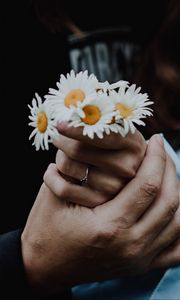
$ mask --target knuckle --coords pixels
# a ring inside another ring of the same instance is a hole
[[[109,225],[108,223],[108,225],[104,223],[99,221],[94,227],[93,230],[93,237],[92,242],[95,247],[105,247],[115,239],[116,235],[116,230],[115,226]]]
[[[79,158],[82,152],[82,146],[80,142],[76,141],[75,141],[73,145],[69,151],[70,153],[69,154],[72,159],[76,159]]]
[[[117,162],[116,163],[117,172],[119,175],[120,176],[126,177],[128,178],[132,178],[136,175],[137,165],[136,159],[133,159],[135,158],[131,156],[127,156],[126,159],[120,160]]]
[[[69,190],[69,186],[68,182],[64,181],[61,184],[57,183],[55,184],[54,189],[56,195],[62,199],[67,199]]]
[[[143,140],[143,144],[142,142],[142,140],[139,144],[139,146],[137,150],[139,162],[140,163],[144,157],[146,150],[147,145]]]
[[[129,217],[124,216],[120,216],[118,219],[119,228],[122,229],[129,229],[132,225],[132,224],[128,218]]]
[[[176,212],[178,209],[179,205],[179,201],[173,201],[175,202],[169,203],[167,211],[167,216],[169,217],[173,217]]]
[[[46,183],[48,180],[49,176],[51,176],[53,171],[55,167],[55,164],[51,163],[50,163],[47,168],[43,176],[43,181]]]
[[[178,188],[174,189],[175,190],[170,189],[166,192],[164,200],[165,203],[165,207],[167,211],[167,217],[173,217],[176,212],[179,211],[180,202],[179,201],[179,195]]]
[[[54,170],[55,168],[55,164],[54,163],[50,163],[48,166],[47,170]]]
[[[142,160],[145,154],[146,148],[147,146],[145,142],[144,143],[144,139],[143,142],[141,137],[140,136],[137,140],[136,138],[136,144],[134,148],[134,152],[136,157],[137,162],[140,163]]]
[[[136,131],[134,135],[134,143],[132,145],[132,153],[134,153],[139,160],[142,160],[143,156],[144,157],[147,146],[147,143],[146,143],[144,138],[142,134],[137,130]]]
[[[110,200],[107,194],[98,192],[96,193],[96,197],[93,199],[92,200],[89,204],[88,206],[92,208],[96,208],[98,206],[108,201],[109,200]]]
[[[158,193],[160,189],[160,180],[156,177],[152,176],[148,176],[144,182],[142,184],[140,188],[140,189],[142,193],[142,195],[144,195],[148,197],[155,197]]]
[[[136,166],[135,162],[132,161],[131,164],[129,162],[129,166],[128,164],[126,171],[125,169],[126,173],[126,177],[131,178],[135,177],[136,173]]]
[[[132,227],[130,231],[130,240],[131,240],[134,245],[135,243],[135,245],[139,243],[139,241],[142,241],[143,237],[141,231],[136,229],[136,227]]]
[[[58,165],[59,172],[60,170],[63,174],[68,175],[69,175],[71,169],[71,165],[70,161],[66,155],[62,155],[61,159]]]
[[[144,244],[142,243],[134,243],[130,245],[126,248],[125,253],[126,258],[131,259],[136,259],[141,257],[144,251]]]
[[[118,181],[114,179],[112,180],[108,180],[107,184],[104,187],[106,193],[111,195],[115,194],[120,191],[120,190],[123,185],[123,183],[121,179],[118,180]]]
[[[127,245],[126,253],[127,257],[132,257],[137,258],[141,256],[144,252],[147,247],[148,243],[148,238],[143,236],[141,232],[139,231],[137,231],[132,228],[130,231],[130,235],[129,238],[130,242],[128,246]]]
[[[48,174],[48,170],[47,169],[43,176],[43,180],[46,184],[47,182]]]

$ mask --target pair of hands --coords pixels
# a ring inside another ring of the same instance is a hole
[[[41,291],[53,293],[60,291],[62,286],[70,286],[82,283],[139,273],[161,267],[165,268],[171,265],[180,263],[180,243],[178,239],[180,230],[180,217],[178,186],[174,165],[165,153],[161,138],[157,135],[151,138],[147,147],[142,135],[137,130],[135,135],[123,139],[116,135],[107,136],[102,140],[97,139],[91,141],[82,136],[79,130],[62,125],[59,129],[63,135],[53,143],[59,148],[56,159],[56,164],[50,165],[44,177],[44,181],[28,219],[26,226],[22,235],[22,252],[25,267],[30,284]],[[90,166],[87,186],[81,186],[66,180],[60,175],[59,171],[74,180],[83,178],[86,167]]]

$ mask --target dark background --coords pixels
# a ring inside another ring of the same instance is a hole
[[[52,146],[50,151],[42,151],[36,152],[28,138],[31,130],[28,126],[28,118],[29,110],[27,106],[31,101],[36,91],[42,96],[47,93],[49,87],[54,87],[55,82],[59,79],[59,74],[68,72],[70,67],[67,54],[66,35],[64,32],[49,33],[37,18],[30,4],[31,1],[6,1],[5,5],[1,7],[3,18],[3,31],[1,43],[2,55],[2,65],[1,76],[3,84],[3,95],[1,101],[1,115],[2,119],[1,124],[1,175],[2,185],[0,204],[0,220],[1,224],[0,228],[2,232],[23,226],[25,222],[30,209],[34,201],[42,180],[43,175],[49,162],[53,162],[54,160],[56,149]],[[149,43],[158,27],[164,14],[164,3],[167,1],[129,1],[65,1],[65,8],[73,19],[80,27],[83,30],[95,29],[106,26],[129,26],[133,28],[133,34],[139,38],[145,45]]]

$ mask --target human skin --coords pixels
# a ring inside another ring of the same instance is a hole
[[[147,145],[144,138],[140,132],[137,129],[134,135],[129,133],[124,139],[120,134],[111,133],[110,135],[105,135],[103,139],[96,138],[92,139],[82,135],[82,128],[77,128],[69,127],[67,123],[60,123],[58,127],[60,134],[58,138],[54,140],[54,144],[58,149],[56,157],[56,164],[59,172],[65,176],[66,180],[77,184],[85,175],[88,167],[88,179],[80,198],[75,196],[71,191],[71,186],[69,186],[69,195],[72,202],[74,201],[79,204],[91,207],[98,205],[111,199],[121,190],[130,179],[134,177],[144,157]],[[96,191],[96,197],[92,197],[91,190]],[[54,186],[54,189],[59,188]]]
[[[68,185],[64,182],[56,195],[47,187],[46,182],[50,177],[58,183],[59,175],[55,164],[50,165],[44,177],[45,183],[43,183],[22,234],[22,254],[27,277],[32,288],[36,291],[47,293],[54,293],[60,291],[62,287],[71,286],[82,283],[142,273],[157,267],[167,267],[174,264],[180,263],[180,257],[177,251],[177,244],[172,255],[167,255],[167,247],[178,240],[180,229],[180,218],[178,184],[174,165],[166,156],[161,138],[155,134],[149,142],[145,157],[135,176],[112,200],[93,208],[84,207],[64,200],[64,196],[68,194]],[[75,184],[70,183],[73,189]]]

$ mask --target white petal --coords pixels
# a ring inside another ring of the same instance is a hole
[[[45,149],[48,150],[49,150],[48,137],[48,135],[46,133],[44,136],[44,141]]]
[[[39,108],[42,104],[42,100],[40,96],[39,97],[38,93],[35,93],[36,98],[38,102],[38,104]]]
[[[136,129],[132,122],[129,122],[130,130],[132,134],[134,134]]]
[[[34,135],[37,135],[35,134],[39,131],[38,130],[36,127],[32,132],[29,137],[29,141]]]
[[[103,134],[102,131],[98,130],[96,132],[97,136],[101,139],[103,138]]]

